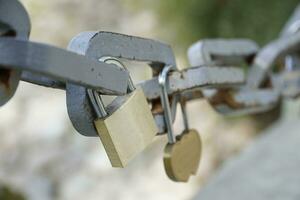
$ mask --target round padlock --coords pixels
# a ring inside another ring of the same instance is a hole
[[[201,155],[202,144],[201,139],[199,133],[195,130],[189,128],[187,115],[185,107],[185,103],[181,97],[176,94],[177,98],[173,98],[176,102],[180,97],[180,102],[184,123],[185,128],[183,132],[179,135],[175,137],[171,112],[168,94],[167,93],[167,87],[168,81],[167,76],[170,71],[173,70],[172,66],[166,66],[163,70],[159,77],[159,83],[161,87],[161,99],[163,107],[165,123],[167,128],[168,142],[164,150],[164,160],[163,158],[166,173],[171,180],[178,182],[187,182],[191,175],[195,175],[199,166],[200,159]]]

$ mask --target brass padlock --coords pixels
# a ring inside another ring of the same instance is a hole
[[[152,114],[146,98],[141,87],[135,89],[132,79],[128,86],[128,94],[123,96],[117,96],[106,108],[104,105],[98,92],[90,90],[87,91],[95,111],[98,117],[94,122],[95,127],[103,144],[107,154],[113,167],[125,167],[128,163],[132,159],[146,148],[153,140],[158,131]],[[118,65],[124,67],[121,62],[114,58],[107,57],[102,61],[109,63],[113,62]]]
[[[180,182],[187,182],[190,176],[196,174],[198,169],[201,155],[201,139],[198,132],[193,129],[191,130],[186,130],[180,135],[176,137],[176,143],[168,143],[164,151],[164,163],[165,169],[167,174],[172,180]]]
[[[159,76],[159,83],[161,87],[161,100],[164,111],[164,116],[165,122],[167,129],[168,139],[168,143],[165,148],[164,153],[164,162],[165,170],[170,179],[174,181],[181,182],[187,182],[191,175],[195,175],[199,166],[202,145],[200,136],[196,130],[190,130],[188,125],[188,121],[187,114],[185,108],[185,104],[181,99],[180,102],[184,121],[185,129],[181,135],[175,137],[172,125],[171,111],[167,91],[167,78],[168,72],[172,70],[172,66],[167,66],[162,72]],[[173,98],[173,101],[177,101],[178,95]]]

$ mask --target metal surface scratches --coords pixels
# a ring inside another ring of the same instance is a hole
[[[8,66],[12,69],[28,71],[45,76],[60,80],[64,82],[71,82],[75,84],[81,85],[101,91],[113,94],[126,94],[127,84],[129,76],[128,72],[113,65],[108,64],[62,49],[47,45],[22,40],[18,40],[14,38],[6,38],[2,37],[0,40],[0,66]]]

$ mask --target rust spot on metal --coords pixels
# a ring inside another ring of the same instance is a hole
[[[6,89],[9,89],[10,87],[9,82],[11,75],[11,73],[12,71],[8,69],[0,69],[0,84],[4,85]]]
[[[1,36],[8,37],[15,37],[17,35],[15,31],[13,30],[8,30],[8,31],[1,35]]]
[[[155,62],[151,62],[153,63],[149,63],[149,64],[152,69],[152,76],[154,77],[158,76],[162,69],[163,69],[164,65],[163,63]]]
[[[152,105],[152,109],[151,110],[154,115],[163,113],[163,110],[160,98],[156,99],[155,99],[151,101]]]
[[[10,88],[10,80],[13,71],[10,69],[0,68],[0,85],[3,85],[4,87],[4,88],[8,94],[11,93]],[[4,31],[2,32],[0,32],[0,36],[3,37],[16,37],[18,33],[9,26],[10,25],[4,24],[0,22],[0,25]]]
[[[244,108],[243,107],[245,106],[235,101],[230,90],[219,90],[214,96],[209,99],[210,103],[214,106],[215,105],[225,104],[234,109]]]
[[[256,55],[257,54],[250,54],[252,55],[248,55],[245,59],[247,64],[249,64],[253,63],[254,59]]]

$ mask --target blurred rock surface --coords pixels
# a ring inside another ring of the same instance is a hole
[[[300,175],[299,171],[300,161],[300,155],[299,151],[300,141],[300,131],[299,102],[286,102],[285,109],[290,112],[285,114],[281,121],[267,130],[237,157],[227,160],[221,170],[200,190],[198,195],[193,199],[210,200],[215,200],[219,199],[226,200],[228,199],[233,200],[250,200],[254,199],[259,200],[266,200],[270,199],[277,200],[296,200],[300,198],[300,192],[299,188],[300,182]]]

